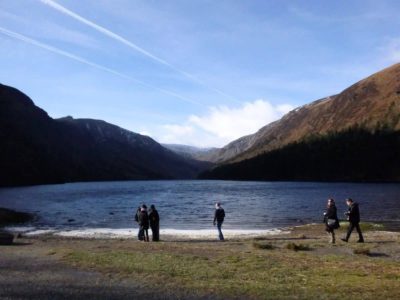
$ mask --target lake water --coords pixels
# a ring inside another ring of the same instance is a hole
[[[135,231],[137,226],[134,221],[134,214],[140,203],[154,204],[159,211],[162,229],[177,233],[185,231],[202,231],[213,230],[212,223],[215,201],[221,202],[226,212],[224,230],[248,233],[260,232],[278,228],[309,223],[321,222],[327,198],[332,197],[336,200],[339,218],[343,216],[346,207],[344,198],[351,197],[360,204],[362,221],[383,222],[390,228],[400,228],[400,184],[315,183],[309,182],[245,182],[223,181],[125,181],[123,182],[100,182],[37,186],[0,189],[0,207],[36,213],[39,217],[29,228],[37,230],[59,230],[76,233],[113,231],[120,232],[129,229],[129,234]]]

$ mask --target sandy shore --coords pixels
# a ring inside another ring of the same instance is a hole
[[[166,288],[159,284],[152,285],[146,278],[142,278],[140,274],[121,274],[115,272],[100,270],[95,266],[91,267],[83,267],[70,262],[66,258],[69,253],[78,251],[88,253],[121,251],[130,252],[165,253],[201,256],[207,255],[212,257],[213,253],[248,253],[256,251],[252,248],[253,241],[270,243],[277,247],[281,247],[290,241],[312,245],[312,256],[333,255],[354,256],[354,247],[357,246],[353,239],[350,243],[339,242],[333,246],[328,244],[328,239],[321,225],[310,225],[293,228],[288,231],[246,238],[240,237],[231,238],[223,243],[213,240],[197,238],[193,239],[182,239],[182,237],[170,235],[167,240],[157,243],[149,243],[139,242],[132,238],[109,239],[105,238],[89,239],[50,235],[24,236],[16,239],[14,245],[8,246],[0,246],[0,299],[134,299],[144,297],[148,299],[216,299],[223,298],[218,293],[212,292],[199,294],[191,290]],[[365,233],[366,243],[362,246],[368,246],[370,250],[369,256],[373,259],[389,260],[396,263],[400,263],[400,232],[376,231],[372,230]]]

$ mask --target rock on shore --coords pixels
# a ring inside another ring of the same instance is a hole
[[[28,222],[32,220],[33,220],[34,216],[32,214],[23,212],[18,212],[13,210],[2,208],[0,208],[0,227],[11,224],[22,223]]]

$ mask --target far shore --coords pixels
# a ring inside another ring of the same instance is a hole
[[[232,237],[223,242],[217,240],[182,238],[171,236],[160,242],[138,242],[135,237],[118,239],[65,237],[52,235],[22,236],[16,238],[13,245],[0,247],[1,254],[0,267],[0,295],[6,299],[129,299],[145,297],[149,299],[335,299],[400,299],[400,232],[391,232],[376,224],[363,224],[366,243],[358,244],[354,232],[349,243],[339,241],[345,230],[345,223],[337,233],[338,243],[331,245],[322,224],[312,224],[289,228],[285,232],[248,237]]]

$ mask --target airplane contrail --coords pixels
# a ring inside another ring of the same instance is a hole
[[[214,91],[223,96],[229,98],[233,101],[238,103],[242,103],[242,102],[229,95],[218,89],[209,86],[204,82],[198,78],[193,75],[186,72],[176,67],[170,63],[156,56],[148,51],[133,43],[121,36],[91,21],[72,11],[52,0],[40,0],[41,2],[62,13],[73,18],[86,25],[90,27],[115,40],[116,40],[137,51],[157,62],[168,67],[173,70],[180,73],[188,78],[209,89]]]
[[[79,62],[115,75],[143,86],[152,89],[159,91],[165,94],[196,105],[205,106],[205,105],[199,102],[180,95],[174,92],[151,85],[144,82],[135,78],[119,72],[107,67],[100,65],[68,52],[33,39],[16,32],[11,31],[0,26],[0,33],[35,46],[39,47],[46,50]]]

